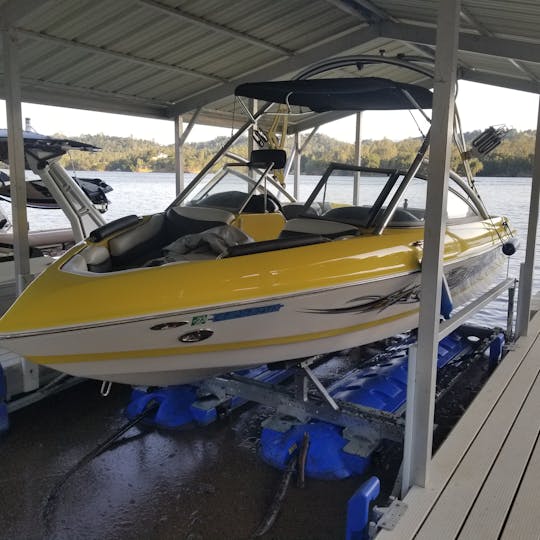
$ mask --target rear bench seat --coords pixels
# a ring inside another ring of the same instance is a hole
[[[149,260],[160,257],[162,248],[183,235],[197,233],[218,226],[231,224],[235,220],[235,215],[227,210],[203,207],[173,207],[162,213],[155,214],[147,218],[126,221],[126,227],[108,241],[108,249],[104,246],[90,246],[74,258],[73,264],[66,265],[66,270],[98,272],[99,273],[139,267]],[[101,239],[100,228],[93,232],[90,239]],[[114,222],[104,225],[103,228],[114,229]]]
[[[109,249],[113,268],[118,269],[140,266],[149,260],[161,256],[161,249],[181,236],[188,234],[199,233],[205,230],[218,226],[231,224],[235,217],[233,213],[223,209],[203,207],[171,207],[163,214],[154,214],[144,225],[131,229],[123,234],[116,236],[109,241]]]

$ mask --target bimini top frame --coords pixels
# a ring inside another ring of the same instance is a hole
[[[347,110],[352,112],[371,108],[380,110],[403,109],[431,108],[432,94],[428,89],[421,86],[397,82],[379,78],[316,79],[307,81],[307,78],[331,70],[352,65],[360,66],[371,63],[386,63],[398,65],[421,74],[431,79],[434,74],[418,63],[430,61],[424,58],[396,58],[366,55],[358,55],[333,59],[316,64],[300,74],[293,81],[278,81],[267,83],[248,83],[238,86],[236,95],[250,95],[262,100],[278,98],[283,103],[293,104],[291,90],[305,89],[304,97],[310,101],[305,106],[311,105],[316,112],[331,110]],[[273,103],[267,101],[254,113],[249,115],[249,120],[241,126],[169,206],[177,206],[194,188],[197,183],[205,176],[240,137],[249,129],[256,126],[258,120],[272,107]],[[295,100],[302,106],[300,93],[296,92]],[[378,93],[383,93],[384,99],[378,97]],[[334,96],[331,100],[328,93]]]
[[[433,107],[433,94],[428,88],[415,84],[402,83],[387,79],[370,77],[350,78],[309,78],[319,76],[326,72],[346,67],[354,66],[360,69],[365,65],[374,64],[391,64],[414,72],[431,81],[433,77],[433,71],[425,65],[431,60],[420,57],[401,57],[397,58],[380,56],[360,55],[337,58],[321,62],[302,72],[294,80],[247,83],[239,85],[235,92],[235,96],[267,101],[256,113],[251,114],[248,107],[244,107],[250,119],[223,147],[170,206],[176,206],[184,201],[215,164],[247,128],[255,126],[263,114],[274,116],[305,113],[305,109],[319,113],[331,111],[345,111],[356,112],[364,110],[418,110],[430,124],[431,120],[424,111]],[[401,196],[417,173],[425,159],[430,143],[430,132],[428,132],[407,172],[402,178],[394,195],[377,219],[377,223],[372,223],[374,234],[381,235],[392,219]],[[475,189],[471,172],[465,159],[464,164],[468,182],[473,201],[483,219],[488,219],[488,213]],[[465,144],[459,133],[455,133],[454,139],[463,156]],[[461,126],[456,112],[455,129],[459,132]],[[278,109],[273,108],[274,104],[280,104]]]

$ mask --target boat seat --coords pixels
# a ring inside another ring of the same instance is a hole
[[[62,269],[71,273],[76,273],[83,274],[88,272],[97,273],[104,273],[112,270],[112,261],[109,251],[105,245],[90,245],[78,253],[63,265]]]
[[[203,207],[171,207],[164,213],[155,214],[142,221],[140,225],[114,237],[109,242],[109,249],[113,269],[118,270],[136,267],[144,265],[148,261],[162,256],[162,248],[182,236],[199,233],[211,228],[229,224],[235,219],[235,215],[227,210]]]
[[[364,227],[367,223],[371,208],[368,206],[345,206],[331,209],[323,214],[323,218],[335,221],[344,221],[353,224],[357,226]]]
[[[415,226],[421,225],[420,224],[421,219],[411,212],[405,209],[397,208],[388,226],[406,226],[410,225]]]
[[[105,246],[99,245],[101,246],[90,246],[75,255],[63,266],[63,270],[73,273],[80,273],[80,274],[88,272],[97,273],[104,273],[112,270],[112,263],[109,251]]]
[[[282,212],[286,219],[288,220],[304,216],[317,216],[318,214],[315,208],[312,207],[304,208],[305,204],[295,203],[289,203],[291,204],[282,205]]]
[[[239,209],[245,201],[247,196],[246,192],[232,190],[228,191],[220,192],[207,196],[201,200],[190,203],[195,207],[199,208],[203,207]]]
[[[359,229],[353,225],[332,221],[317,217],[309,218],[304,217],[302,218],[295,218],[286,222],[284,227],[280,234],[280,238],[289,238],[301,235],[305,236],[308,235],[322,236],[328,238],[335,238],[347,235],[356,235]]]
[[[223,225],[230,225],[235,219],[235,214],[225,209],[208,207],[182,206],[169,208],[166,212],[165,217],[165,232],[167,239],[167,244],[186,234],[192,234],[199,233],[205,230]]]
[[[110,271],[112,268],[112,260],[108,249],[104,246],[93,246],[83,251],[84,258],[86,262],[88,271],[101,273]]]
[[[323,214],[323,218],[337,221],[341,221],[361,227],[367,226],[368,219],[371,209],[369,206],[349,206],[345,207],[340,207],[332,209]],[[420,219],[410,211],[402,208],[397,208],[394,213],[388,226],[414,226],[419,224]]]
[[[155,245],[161,235],[164,225],[165,218],[163,213],[153,214],[150,218],[142,220],[139,225],[113,237],[109,240],[108,245],[113,269],[120,269],[135,265],[141,254],[155,249]]]

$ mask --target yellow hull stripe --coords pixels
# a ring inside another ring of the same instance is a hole
[[[67,363],[112,361],[117,360],[131,360],[137,358],[157,357],[217,352],[295,343],[333,337],[362,330],[389,323],[418,313],[418,309],[414,309],[399,314],[349,327],[279,338],[272,338],[214,345],[203,345],[171,348],[113,352],[55,356],[27,356],[28,360],[40,364],[55,365]]]

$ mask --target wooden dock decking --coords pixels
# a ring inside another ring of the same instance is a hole
[[[434,456],[431,466],[429,487],[425,489],[414,486],[403,500],[409,506],[393,531],[381,531],[377,537],[381,540],[414,538],[419,539],[540,539],[540,506],[536,498],[540,491],[540,314],[536,314],[531,321],[528,336],[520,339],[513,350],[506,357]]]

